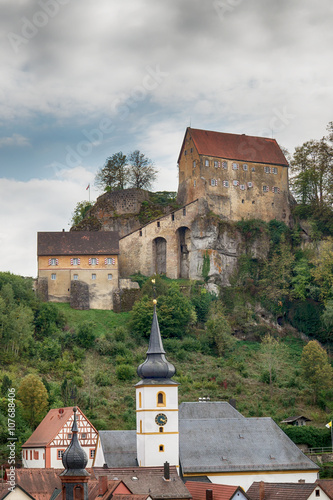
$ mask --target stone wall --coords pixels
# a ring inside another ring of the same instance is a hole
[[[43,301],[46,302],[48,301],[48,278],[46,277],[40,277],[39,279],[38,277],[37,283],[36,290],[38,298]]]
[[[113,209],[113,213],[120,215],[127,214],[135,214],[139,212],[141,207],[142,202],[149,199],[149,195],[147,191],[142,190],[140,189],[133,188],[129,189],[121,190],[117,191],[107,192],[97,198],[96,205],[106,205]]]
[[[74,309],[83,310],[90,310],[89,291],[89,285],[84,282],[76,280],[71,281],[70,294],[70,307]]]

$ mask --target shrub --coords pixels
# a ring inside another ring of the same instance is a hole
[[[118,380],[125,381],[132,380],[136,373],[136,371],[134,367],[130,365],[126,364],[121,364],[116,367],[116,375],[118,379]]]
[[[95,383],[99,386],[110,386],[111,384],[111,378],[109,374],[107,372],[103,371],[99,371],[95,376]]]
[[[86,348],[91,348],[94,344],[96,336],[94,332],[95,327],[93,323],[89,321],[85,321],[79,325],[77,336],[77,340],[80,346]]]

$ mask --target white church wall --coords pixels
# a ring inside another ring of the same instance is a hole
[[[222,475],[212,475],[206,474],[212,483],[230,485],[234,485],[241,486],[246,491],[254,481],[260,481],[284,483],[291,482],[298,482],[303,479],[307,483],[314,483],[317,479],[319,475],[315,472],[305,472],[301,471],[297,472],[281,472],[273,471],[275,472],[249,473],[242,473],[242,472],[230,474],[226,473]]]

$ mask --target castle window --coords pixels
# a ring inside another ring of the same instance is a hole
[[[222,167],[223,169],[227,169],[228,168],[228,164],[227,161],[223,161],[222,163]]]
[[[278,187],[274,186],[272,188],[272,192],[275,193],[280,193],[280,189]]]
[[[248,165],[247,164],[243,164],[243,169],[244,171],[248,171]]]
[[[157,407],[166,406],[166,397],[164,392],[159,392],[157,395]]]
[[[183,210],[183,214],[185,217],[186,213],[186,209],[184,206]]]
[[[248,182],[247,184],[248,188],[252,188],[253,187],[253,183],[252,182]]]
[[[185,157],[187,154],[187,150],[185,150],[184,153]]]
[[[105,262],[106,260],[105,264],[110,265],[115,265],[115,258],[109,258],[111,257],[105,259]]]
[[[74,280],[78,280],[78,274],[74,274],[73,277]]]
[[[139,236],[142,236],[142,230],[139,231]]]
[[[237,180],[233,180],[233,186],[237,187],[238,185],[239,187],[239,181]]]
[[[195,170],[196,166],[196,162],[194,159],[193,163],[193,167]]]
[[[239,168],[239,167],[238,163],[234,162],[232,164],[232,169],[234,170],[238,170]]]
[[[247,189],[246,188],[246,185],[242,184],[241,186],[240,184],[240,189],[243,190]]]
[[[93,273],[91,277],[92,280],[96,280],[96,274]]]
[[[162,433],[164,432],[164,428],[163,427],[159,427],[159,432]]]
[[[53,273],[51,275],[51,280],[56,280],[56,275],[57,274]]]
[[[157,227],[160,227],[160,221],[157,221]]]
[[[112,274],[108,274],[108,280],[112,280],[113,276]]]
[[[268,192],[269,191],[269,187],[265,185],[263,187],[263,192]]]
[[[253,172],[255,172],[255,167],[252,167],[251,170]]]
[[[191,146],[190,150],[190,153],[193,153],[193,148]]]
[[[266,173],[270,173],[271,172],[270,167],[265,166],[264,168],[264,172]]]
[[[209,159],[205,159],[205,166],[208,167],[209,167]]]
[[[175,216],[173,212],[171,215],[171,220],[174,221],[175,220]]]
[[[159,452],[164,452],[164,445],[159,445]]]
[[[219,162],[215,160],[214,163],[214,167],[217,168],[219,167]]]
[[[229,187],[229,181],[225,180],[224,182],[223,180],[223,186],[225,187]]]
[[[55,258],[51,258],[48,260],[48,264],[52,266],[55,266],[59,264],[59,260]]]
[[[272,169],[272,173],[275,174],[279,173],[278,172],[278,171],[277,167],[273,167]]]
[[[72,258],[71,261],[71,265],[72,265],[76,266],[80,264],[80,259],[78,258]]]
[[[196,186],[196,180],[194,178],[193,184],[195,188]]]
[[[211,179],[211,186],[217,186],[217,179]]]
[[[244,199],[242,199],[242,204],[244,204]]]

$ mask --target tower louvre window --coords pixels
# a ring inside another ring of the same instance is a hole
[[[166,397],[164,392],[159,392],[157,395],[157,406],[166,406]]]
[[[164,445],[159,445],[159,452],[164,452]]]

